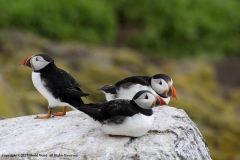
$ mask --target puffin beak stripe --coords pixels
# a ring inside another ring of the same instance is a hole
[[[160,102],[160,107],[162,105],[166,105],[166,103],[162,97],[158,96],[157,97]],[[156,103],[156,102],[155,101],[155,103]]]
[[[31,62],[29,63],[30,59],[34,56],[30,56],[30,57],[25,58],[21,63],[22,66],[32,68],[32,66]],[[28,65],[28,63],[31,64],[31,66]]]
[[[174,87],[173,88],[173,84],[171,87],[172,91],[173,95],[172,93],[172,98],[178,99],[177,98],[177,93]]]

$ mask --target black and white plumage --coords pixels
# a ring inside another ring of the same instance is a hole
[[[50,110],[54,107],[57,106],[62,106],[66,107],[66,106],[74,107],[76,105],[80,105],[84,103],[80,97],[85,97],[89,95],[89,94],[82,91],[80,86],[70,74],[63,70],[57,67],[54,63],[53,59],[48,56],[49,55],[43,54],[38,54],[33,56],[29,57],[24,60],[23,59],[22,65],[28,67],[33,68],[32,76],[32,80],[35,87],[48,101],[48,106]],[[47,116],[39,116],[35,117],[40,119],[44,118],[49,118],[49,112]],[[61,114],[54,114],[52,115],[60,116],[65,115],[66,111],[65,107],[65,113]],[[49,111],[50,113],[51,115],[51,111]]]
[[[177,98],[177,95],[174,87],[173,86],[173,82],[171,78],[165,74],[157,74],[151,77],[147,76],[135,76],[129,77],[119,81],[113,85],[106,85],[99,89],[100,90],[105,94],[107,101],[109,101],[115,99],[132,99],[135,94],[139,91],[144,90],[148,90],[155,94],[160,96],[165,100],[166,104],[168,104],[170,100],[170,96],[172,98]]]
[[[140,91],[134,95],[133,99],[131,100],[122,99],[112,100],[105,103],[85,104],[78,107],[78,109],[88,115],[94,123],[102,129],[106,134],[115,135],[138,137],[146,134],[151,127],[153,123],[154,119],[153,112],[152,108],[159,105],[164,105],[165,103],[162,99],[154,95],[149,91],[143,90],[145,91]]]

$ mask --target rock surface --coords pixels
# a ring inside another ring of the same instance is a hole
[[[58,157],[60,159],[110,159],[114,160],[123,159],[145,160],[154,159],[168,160],[183,159],[187,160],[192,159],[198,160],[202,159],[207,160],[211,159],[208,148],[201,134],[196,126],[183,110],[167,106],[154,109],[155,119],[152,129],[147,135],[145,135],[139,138],[121,137],[111,137],[103,133],[103,131],[95,126],[85,118],[83,112],[75,111],[67,112],[66,116],[62,117],[56,117],[45,120],[38,120],[34,119],[35,115],[2,120],[0,123],[0,154],[1,158],[6,159],[10,156],[17,159],[44,159],[46,155],[49,159]]]

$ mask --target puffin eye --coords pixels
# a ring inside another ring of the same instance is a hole
[[[36,58],[36,61],[38,61],[38,58]]]
[[[162,81],[161,80],[159,84],[162,85]]]
[[[145,99],[148,99],[148,96],[146,95]]]

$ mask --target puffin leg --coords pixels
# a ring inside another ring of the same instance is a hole
[[[66,115],[67,107],[68,106],[64,106],[63,111],[64,112],[57,112],[52,114],[52,115],[57,116],[62,116]]]
[[[47,115],[43,116],[37,116],[33,119],[47,119],[51,117],[51,108],[48,108],[48,112]]]

